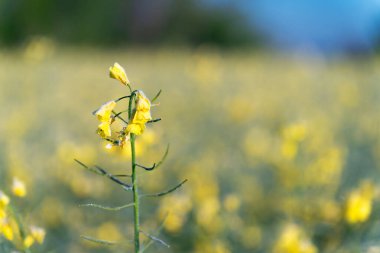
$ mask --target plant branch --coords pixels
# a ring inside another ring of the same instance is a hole
[[[117,242],[110,241],[104,240],[99,239],[84,235],[80,235],[81,238],[88,241],[100,244],[102,245],[113,246],[117,244]]]
[[[115,115],[113,116],[116,117],[122,121],[126,124],[128,124],[128,122],[119,115],[124,112],[115,113],[117,112],[113,111],[111,112]]]
[[[161,88],[159,91],[151,101],[153,103],[160,95],[162,91]]]
[[[105,210],[112,211],[117,211],[130,207],[134,206],[134,203],[130,203],[122,206],[112,207],[104,206],[97,204],[91,203],[87,203],[89,204],[82,204],[78,206],[83,207],[93,207]]]
[[[166,159],[169,152],[170,145],[168,144],[165,152],[163,156],[159,162],[157,163],[156,168],[160,167]]]
[[[183,180],[181,183],[180,183],[174,187],[166,191],[158,193],[152,194],[144,194],[140,196],[140,198],[147,197],[160,197],[170,193],[176,190],[182,186],[182,185],[188,181],[188,179]]]
[[[95,164],[95,168],[97,168],[103,175],[107,177],[111,180],[120,185],[126,190],[132,190],[133,187],[125,183],[114,176],[108,172],[104,169],[96,165]]]
[[[161,239],[159,239],[159,238],[149,234],[141,230],[140,231],[140,232],[152,240],[161,244],[167,247],[168,248],[170,248],[170,245],[169,245]]]
[[[119,98],[113,101],[118,102],[126,98],[130,98],[132,96],[128,95],[126,96],[124,96]]]
[[[152,171],[153,170],[156,168],[156,164],[154,162],[153,166],[149,167],[147,167],[137,164],[135,165],[137,166],[144,169],[148,171]]]
[[[160,119],[162,118],[156,118],[158,119],[153,119],[146,122],[148,123],[154,123],[162,120]]]

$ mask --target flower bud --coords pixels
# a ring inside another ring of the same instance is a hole
[[[115,79],[118,80],[125,85],[129,85],[130,83],[128,79],[125,71],[123,67],[117,63],[113,63],[115,64],[113,66],[109,68],[109,73],[110,77]]]

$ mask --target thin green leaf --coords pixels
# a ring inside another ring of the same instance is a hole
[[[153,103],[160,95],[162,91],[161,88],[158,93],[156,95],[151,101]]]
[[[165,152],[163,156],[160,161],[156,164],[155,169],[156,169],[162,165],[162,164],[166,159],[168,155],[169,151],[170,145],[168,144]]]

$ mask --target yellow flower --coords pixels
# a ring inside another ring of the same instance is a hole
[[[144,131],[146,127],[145,128],[145,123],[152,119],[150,112],[150,110],[151,104],[149,100],[142,91],[137,91],[136,94],[136,107],[133,113],[132,118],[125,130],[126,136],[130,133],[136,134],[137,135],[141,135]]]
[[[12,227],[9,221],[10,220],[4,219],[1,221],[0,222],[0,233],[2,233],[7,240],[12,241],[14,237],[14,232]]]
[[[16,178],[13,179],[12,191],[15,196],[20,197],[24,197],[26,194],[27,193],[25,185],[22,181]]]
[[[9,197],[4,193],[4,192],[0,191],[0,207],[2,207],[2,208],[8,205],[10,201]]]
[[[5,219],[7,215],[4,209],[0,208],[0,220]]]
[[[132,123],[137,123],[144,124],[150,120],[152,120],[152,118],[150,112],[151,111],[140,111],[136,110],[134,114],[132,119]]]
[[[112,112],[116,105],[116,102],[112,100],[102,105],[98,110],[94,112],[100,122],[104,122],[111,123],[112,121],[112,116],[111,118]]]
[[[144,124],[136,123],[130,123],[126,128],[126,132],[127,134],[132,133],[137,135],[141,135],[144,131],[145,130],[145,126]]]
[[[23,243],[25,248],[29,248],[33,245],[35,240],[34,239],[31,235],[29,235],[25,238]]]
[[[109,73],[110,77],[115,79],[118,80],[125,85],[129,85],[130,83],[128,79],[125,71],[123,67],[116,62],[113,66],[109,68]]]
[[[139,111],[147,112],[150,111],[151,104],[149,99],[146,96],[143,91],[140,90],[136,92],[136,110]]]
[[[103,122],[99,124],[98,127],[97,133],[103,138],[110,137],[111,135],[111,130],[110,123],[106,122]]]
[[[283,230],[280,236],[275,244],[274,248],[272,252],[275,253],[317,253],[318,249],[314,245],[301,228],[293,224],[288,224]]]
[[[42,244],[44,240],[46,233],[44,229],[36,226],[31,226],[30,230],[31,232],[32,237],[40,244]]]
[[[368,181],[362,183],[359,188],[351,192],[349,196],[346,203],[346,209],[345,218],[347,222],[351,224],[360,223],[366,221],[369,217],[371,213],[372,209],[373,190],[373,185]]]

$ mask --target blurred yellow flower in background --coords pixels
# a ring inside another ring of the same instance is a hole
[[[29,248],[30,247],[36,242],[37,242],[40,244],[42,244],[44,240],[46,234],[45,230],[39,227],[33,226],[31,226],[30,229],[30,234],[26,236],[23,242],[25,248]]]
[[[36,226],[31,226],[30,229],[31,236],[40,244],[42,244],[45,238],[46,232],[44,229]]]
[[[14,230],[10,220],[8,219],[2,219],[4,220],[0,220],[0,234],[4,234],[3,235],[7,240],[12,241],[14,238]]]
[[[26,188],[24,182],[23,182],[17,178],[13,178],[12,191],[15,196],[20,197],[25,197],[27,193]]]
[[[6,218],[7,215],[5,211],[1,206],[0,208],[0,220]]]
[[[9,197],[3,192],[0,189],[0,208],[2,208],[8,205],[10,201]]]
[[[25,248],[29,248],[33,245],[35,240],[34,239],[31,235],[27,235],[24,240],[23,243],[23,244]]]
[[[374,192],[374,188],[373,184],[369,181],[363,181],[358,188],[352,191],[349,195],[346,203],[346,207],[345,218],[348,223],[352,224],[364,222],[368,219],[371,214],[372,208],[372,204]]]
[[[190,198],[185,195],[180,195],[176,194],[178,195],[173,195],[165,197],[162,202],[158,211],[158,214],[161,219],[167,218],[164,224],[164,228],[168,231],[172,233],[179,232],[185,223],[186,222],[187,214],[192,208],[192,204]]]
[[[298,226],[294,224],[287,224],[284,228],[280,235],[280,236],[274,246],[273,253],[317,253],[318,251],[317,249],[307,236],[305,234],[303,230]]]
[[[123,236],[120,231],[116,224],[111,222],[106,222],[101,224],[100,224],[98,228],[96,229],[96,233],[97,237],[112,241],[118,241],[122,240]]]
[[[229,212],[233,212],[237,210],[240,206],[241,204],[241,200],[237,195],[233,194],[230,194],[226,196],[223,203],[225,209]]]
[[[116,62],[115,61],[114,65],[109,68],[109,73],[110,77],[120,81],[121,83],[125,85],[129,85],[130,83],[128,79],[125,71],[123,67]]]

